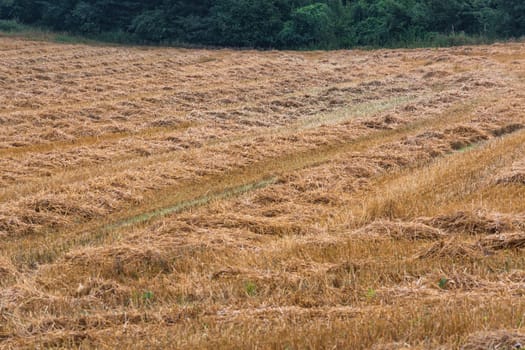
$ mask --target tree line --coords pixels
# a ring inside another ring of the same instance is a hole
[[[402,46],[417,43],[449,43],[456,38],[482,38],[491,39],[519,37],[525,35],[525,1],[521,0],[326,0],[322,1],[298,0],[83,0],[0,0],[0,19],[9,20],[52,30],[94,37],[112,36],[120,40],[142,43],[173,43],[214,46],[272,48],[346,48],[360,46]]]

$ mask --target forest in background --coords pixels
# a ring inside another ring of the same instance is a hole
[[[0,30],[14,30],[19,23],[45,29],[117,42],[131,42],[145,44],[172,44],[289,49],[328,49],[370,46],[374,47],[413,46],[423,45],[442,46],[466,43],[475,41],[516,38],[525,35],[525,2],[521,0],[329,0],[322,1],[298,0],[159,0],[0,0]]]

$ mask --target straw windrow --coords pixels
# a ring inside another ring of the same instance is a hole
[[[258,52],[63,45],[0,37],[0,349],[37,348],[222,348],[474,349],[514,347],[523,340],[525,191],[521,178],[525,139],[525,46],[519,43],[445,49],[313,52]]]

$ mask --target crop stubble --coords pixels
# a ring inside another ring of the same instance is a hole
[[[131,347],[310,348],[336,347],[389,349],[406,347],[483,349],[483,345],[509,346],[523,338],[524,291],[525,201],[524,177],[525,45],[513,44],[445,49],[314,52],[273,52],[107,47],[55,44],[0,38],[0,186],[0,348],[66,347],[95,348]]]

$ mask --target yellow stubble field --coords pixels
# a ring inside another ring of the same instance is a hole
[[[314,52],[243,51],[73,45],[0,37],[0,349],[47,348],[110,349],[114,348],[393,349],[510,349],[525,342],[525,179],[525,43],[436,49]]]

